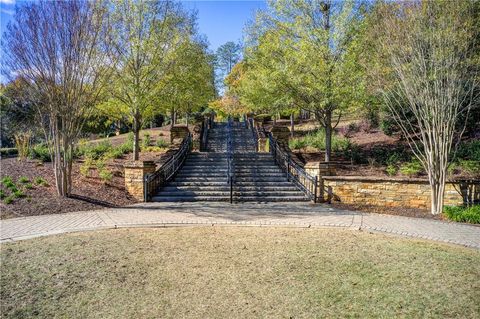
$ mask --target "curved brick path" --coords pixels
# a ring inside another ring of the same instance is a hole
[[[160,227],[186,225],[235,225],[268,226],[315,227],[342,227],[346,228],[382,232],[457,244],[480,249],[480,227],[425,219],[362,213],[335,209],[325,205],[317,205],[293,203],[273,203],[263,204],[251,203],[237,204],[196,202],[198,203],[145,203],[123,208],[29,217],[9,219],[0,221],[0,241],[2,242],[68,232],[123,227]]]

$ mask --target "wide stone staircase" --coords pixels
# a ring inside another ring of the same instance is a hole
[[[151,200],[164,202],[179,201],[230,201],[230,186],[227,182],[228,163],[227,144],[228,129],[226,124],[216,123],[213,128],[209,130],[206,148],[207,152],[193,152],[189,154],[184,164],[175,177],[154,196]],[[280,201],[308,201],[307,197],[292,182],[288,181],[286,175],[275,163],[270,153],[257,153],[255,142],[252,132],[241,123],[234,123],[232,130],[234,150],[234,173],[233,198],[234,202],[249,201],[263,202]]]

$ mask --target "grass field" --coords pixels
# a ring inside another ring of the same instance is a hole
[[[1,277],[1,292],[2,318],[303,318],[330,317],[476,318],[480,317],[480,255],[478,251],[460,247],[375,234],[328,229],[244,228],[199,227],[195,228],[129,229],[67,234],[1,245],[2,272]]]

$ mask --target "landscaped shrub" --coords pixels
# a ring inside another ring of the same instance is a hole
[[[18,154],[18,150],[15,148],[0,148],[0,155],[1,157],[10,156]]]
[[[45,186],[45,187],[49,186],[48,182],[42,177],[36,177],[34,180],[34,181],[36,185]]]
[[[3,200],[5,204],[9,204],[13,203],[14,197],[15,196],[12,195],[8,196]]]
[[[84,156],[93,158],[94,159],[98,159],[108,152],[112,151],[112,146],[110,142],[106,140],[100,142],[99,143],[86,148]]]
[[[120,145],[119,147],[115,147],[107,153],[106,152],[105,157],[109,158],[116,159],[122,158],[124,154],[123,150]]]
[[[457,206],[444,206],[444,213],[448,219],[458,222],[465,222],[475,224],[480,224],[480,205],[469,206],[471,207]]]
[[[150,146],[151,142],[151,139],[150,134],[146,133],[143,135],[142,144],[142,149],[147,147]]]
[[[423,168],[422,164],[417,160],[413,160],[413,161],[405,163],[401,165],[399,170],[402,174],[410,176],[416,176],[422,172]]]
[[[169,143],[163,139],[159,138],[156,142],[156,146],[160,147],[161,148],[167,148],[169,145]]]
[[[112,172],[109,170],[105,168],[103,168],[99,170],[99,175],[101,179],[105,182],[112,180],[113,176]]]
[[[469,174],[474,175],[480,175],[480,161],[478,160],[462,160],[458,163],[458,167],[463,171]]]
[[[457,158],[464,160],[471,160],[478,161],[480,158],[480,140],[472,140],[471,142],[465,143],[460,144],[458,149],[457,152]]]
[[[23,191],[16,189],[18,190],[16,190],[12,192],[14,197],[19,198],[25,197],[25,193],[24,195]]]
[[[34,145],[30,150],[30,158],[35,159],[41,160],[43,162],[50,162],[51,160],[51,156],[47,145],[42,143],[40,144]]]
[[[24,188],[27,189],[33,189],[34,187],[32,183],[26,183],[25,185],[24,183]]]
[[[398,168],[394,165],[388,165],[386,169],[386,173],[390,176],[393,176],[397,174],[398,170]]]
[[[29,183],[30,181],[27,177],[23,176],[21,177],[20,177],[18,181],[21,183],[26,184],[24,183]]]
[[[90,157],[86,157],[83,163],[80,167],[80,174],[85,177],[89,177],[90,173],[90,170],[94,163],[94,160]]]
[[[291,139],[288,146],[292,149],[299,149],[304,148],[308,146],[320,150],[325,150],[325,131],[321,129],[313,133],[308,134],[305,136],[297,138]],[[332,135],[332,151],[343,151],[347,150],[351,148],[352,144],[348,139],[339,137],[335,135]]]

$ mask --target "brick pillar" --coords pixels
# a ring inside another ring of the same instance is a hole
[[[309,162],[305,164],[304,168],[306,172],[313,176],[317,176],[317,182],[318,180],[317,189],[317,201],[320,202],[330,201],[330,193],[325,200],[325,194],[324,181],[322,176],[336,176],[336,167],[335,163],[329,162]]]
[[[264,136],[262,137],[258,137],[257,144],[258,142],[258,147],[257,152],[268,152],[270,151],[268,145],[268,137],[264,137]]]
[[[124,165],[125,187],[128,193],[132,195],[136,199],[140,201],[144,201],[144,177],[148,174],[155,172],[156,166],[153,161],[129,161]]]

